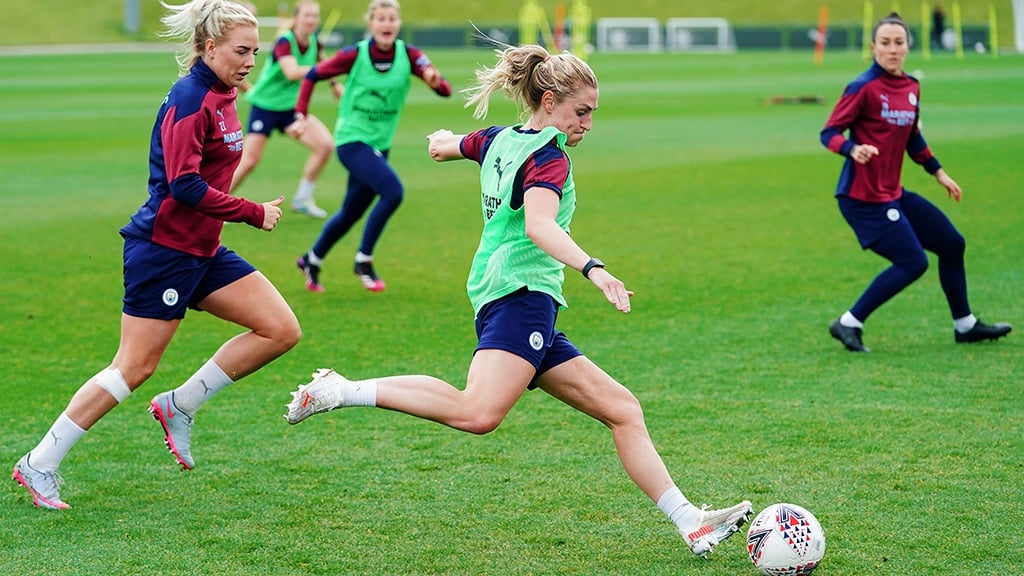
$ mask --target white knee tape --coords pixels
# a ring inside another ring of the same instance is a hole
[[[94,383],[106,391],[120,403],[130,396],[131,391],[119,370],[107,368],[98,373],[93,379]]]

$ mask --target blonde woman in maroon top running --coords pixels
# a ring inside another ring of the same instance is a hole
[[[235,107],[237,90],[252,69],[259,44],[256,18],[242,6],[227,0],[196,0],[180,6],[166,6],[167,36],[186,39],[189,50],[178,56],[183,75],[164,97],[152,131],[148,199],[121,230],[124,240],[124,291],[120,345],[111,363],[82,385],[36,447],[23,456],[14,467],[12,477],[28,490],[36,506],[53,509],[69,508],[60,495],[57,469],[64,457],[94,424],[124,400],[153,374],[189,308],[201,310],[246,329],[229,340],[180,387],[156,395],[149,408],[161,425],[167,446],[183,469],[194,467],[189,440],[196,410],[218,391],[271,362],[299,342],[300,330],[296,317],[276,288],[246,260],[219,242],[224,222],[238,222],[271,232],[280,220],[283,196],[263,204],[229,195],[232,174],[242,154],[242,131]]]

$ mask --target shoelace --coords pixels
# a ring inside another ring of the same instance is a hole
[[[59,487],[64,484],[64,479],[57,471],[47,472],[35,470],[30,467],[30,473],[38,474],[40,482],[38,487],[33,486],[34,489],[48,498],[55,494],[59,494]]]

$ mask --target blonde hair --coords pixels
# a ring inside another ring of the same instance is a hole
[[[298,16],[301,9],[306,6],[315,6],[319,8],[320,4],[318,0],[300,0],[295,3],[293,10],[293,18]]]
[[[291,16],[286,19],[281,20],[277,29],[275,32],[275,38],[279,37],[289,31],[293,31],[298,20],[299,13],[302,8],[306,6],[313,6],[320,8],[319,2],[315,0],[299,0],[295,5],[291,14]]]
[[[367,22],[370,21],[375,10],[379,8],[392,8],[400,13],[400,8],[398,0],[371,0],[364,17]]]
[[[204,55],[206,40],[212,40],[218,45],[227,31],[240,26],[250,26],[258,29],[259,23],[254,14],[241,4],[227,0],[193,0],[183,5],[170,5],[161,1],[161,5],[169,11],[160,20],[167,27],[159,36],[181,40],[187,45],[186,49],[176,54],[180,76],[187,75],[190,69]]]
[[[483,67],[475,71],[476,83],[462,91],[467,97],[466,108],[475,105],[474,118],[483,119],[487,114],[491,95],[501,88],[520,107],[522,112],[535,111],[540,108],[542,95],[547,91],[551,91],[560,103],[584,87],[598,88],[597,78],[592,69],[580,58],[566,51],[558,54],[550,54],[543,46],[529,45],[518,47],[503,45],[504,49],[497,49],[498,63],[493,68]]]

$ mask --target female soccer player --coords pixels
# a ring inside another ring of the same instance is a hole
[[[303,0],[296,4],[293,19],[293,25],[277,38],[269,61],[265,63],[257,81],[245,94],[252,106],[241,161],[234,174],[231,191],[235,190],[256,167],[261,160],[267,140],[276,129],[310,149],[311,153],[303,169],[302,177],[291,204],[293,210],[315,218],[326,218],[327,212],[316,204],[314,197],[315,183],[330,157],[333,147],[331,134],[322,122],[311,114],[301,126],[295,123],[295,106],[301,80],[316,63],[323,59],[323,49],[315,32],[320,24],[320,5],[315,1]],[[342,88],[337,83],[332,83],[336,98],[341,98]]]
[[[397,38],[401,25],[398,2],[394,0],[372,0],[365,17],[372,37],[348,47],[312,69],[303,81],[296,107],[296,118],[305,118],[310,97],[316,82],[346,73],[345,96],[341,102],[334,135],[338,158],[349,172],[347,191],[340,211],[328,219],[315,245],[298,259],[297,265],[305,276],[307,290],[324,291],[319,279],[323,260],[329,251],[367,211],[375,198],[380,197],[368,218],[354,264],[354,271],[365,289],[377,292],[385,289],[385,283],[376,273],[372,263],[374,250],[386,224],[401,202],[404,194],[403,185],[387,160],[410,86],[410,73],[418,76],[443,98],[451,95],[451,87],[423,52]]]
[[[738,530],[752,510],[748,501],[720,510],[703,510],[692,505],[677,488],[649,436],[640,404],[632,393],[586,357],[555,326],[557,312],[567,305],[562,293],[565,265],[583,274],[619,312],[629,312],[631,292],[596,259],[579,247],[567,232],[577,199],[568,148],[578,145],[592,127],[592,114],[598,106],[598,81],[589,66],[571,53],[551,55],[541,46],[528,46],[501,50],[497,67],[480,69],[467,105],[476,104],[476,118],[485,118],[491,93],[504,88],[516,103],[530,112],[524,125],[488,128],[461,137],[443,129],[428,135],[430,156],[438,161],[468,158],[481,165],[481,206],[484,222],[482,238],[470,270],[468,293],[476,314],[478,343],[463,391],[433,376],[409,375],[350,381],[330,370],[318,370],[309,384],[300,386],[289,405],[286,419],[293,425],[316,413],[351,406],[375,406],[404,413],[479,435],[495,430],[527,389],[540,388],[555,398],[605,424],[610,429],[621,463],[632,480],[675,524],[691,550],[702,556]]]
[[[248,329],[228,341],[180,387],[157,395],[150,403],[150,411],[163,427],[166,444],[180,465],[191,470],[190,435],[196,410],[215,393],[275,359],[298,343],[301,331],[295,316],[276,288],[246,260],[219,243],[223,222],[243,222],[261,230],[273,231],[281,216],[282,197],[262,204],[228,195],[227,191],[242,152],[242,132],[235,105],[236,90],[252,69],[259,44],[256,18],[242,6],[228,0],[195,0],[181,6],[163,5],[169,10],[162,19],[166,36],[186,39],[190,50],[177,56],[183,75],[164,98],[152,131],[150,154],[149,198],[120,231],[124,239],[124,294],[120,344],[112,363],[82,385],[38,445],[17,462],[12,477],[29,491],[36,506],[54,509],[69,508],[59,495],[57,468],[67,453],[90,428],[152,375],[188,308],[199,309]]]
[[[1011,331],[1011,325],[1003,323],[989,325],[981,322],[972,314],[968,301],[964,260],[965,240],[942,211],[922,197],[904,188],[900,182],[904,154],[908,154],[941,184],[958,203],[962,193],[958,184],[948,176],[929,148],[919,129],[919,82],[904,72],[903,67],[909,48],[907,26],[896,12],[876,23],[872,43],[874,64],[847,86],[820,135],[821,143],[830,150],[847,158],[843,166],[836,194],[840,211],[854,231],[862,248],[872,250],[893,264],[876,277],[852,308],[831,323],[829,332],[850,351],[868,352],[862,341],[863,324],[870,314],[921,276],[929,265],[925,249],[938,255],[939,279],[953,317],[955,343],[967,343],[998,339]]]

